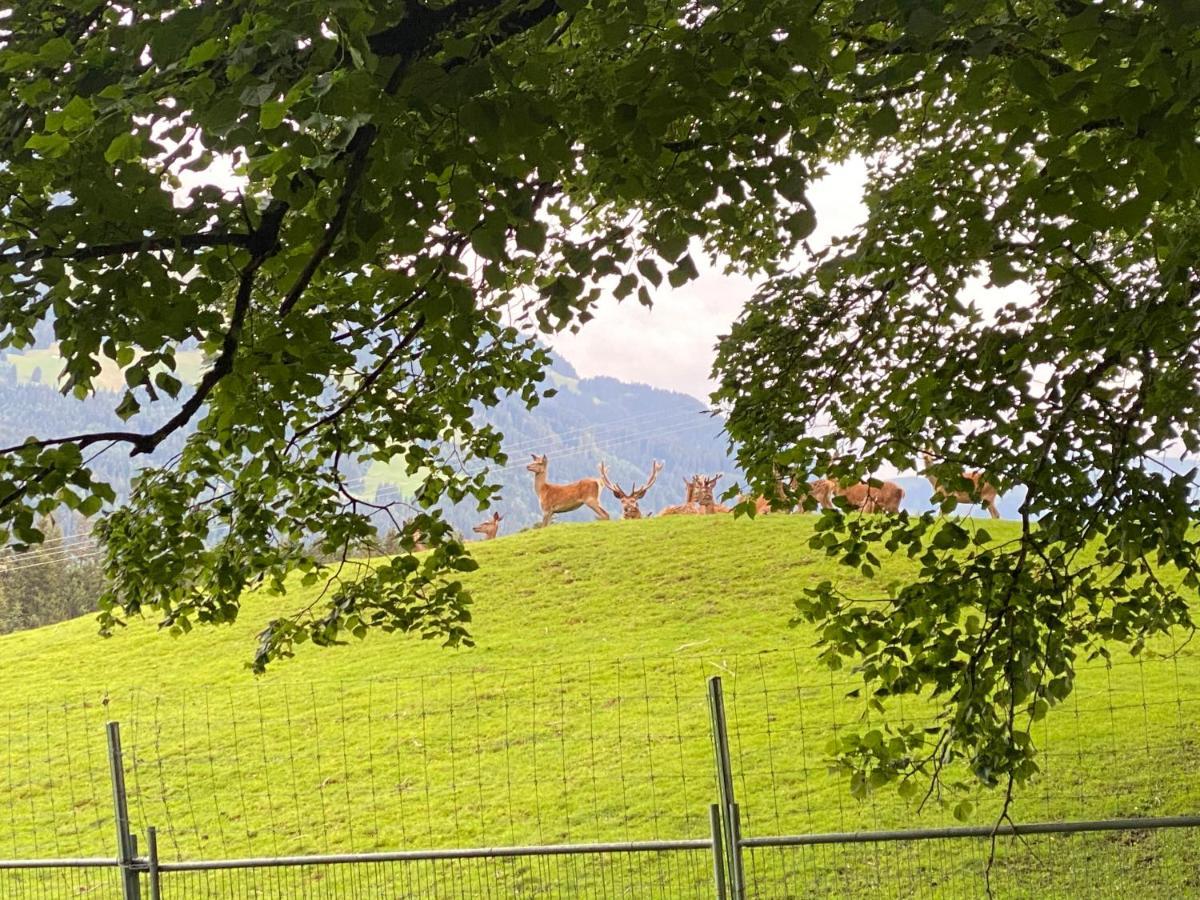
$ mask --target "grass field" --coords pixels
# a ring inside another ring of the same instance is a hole
[[[52,346],[7,353],[4,360],[16,369],[18,380],[22,382],[36,381],[47,386],[58,387],[60,374],[63,368],[63,360],[56,345]],[[204,367],[203,353],[198,350],[182,350],[176,356],[176,374],[186,382],[192,382],[199,377]],[[112,361],[102,357],[100,374],[95,377],[95,387],[100,390],[123,391],[126,387],[123,371]]]
[[[0,671],[9,689],[0,698],[0,788],[10,800],[0,812],[0,856],[111,855],[112,823],[102,723],[122,722],[135,829],[157,824],[164,858],[204,858],[358,850],[705,837],[715,792],[705,678],[721,674],[727,691],[736,786],[747,836],[953,824],[949,811],[933,802],[920,811],[889,793],[853,801],[844,780],[828,773],[826,745],[837,730],[863,721],[862,702],[846,697],[854,678],[817,664],[812,630],[788,627],[792,599],[805,585],[830,576],[863,597],[877,596],[884,581],[912,576],[907,561],[893,559],[875,584],[808,548],[813,517],[771,516],[752,521],[715,517],[561,525],[476,545],[480,568],[467,579],[475,596],[472,649],[449,650],[407,637],[377,635],[345,648],[305,651],[257,680],[245,669],[258,627],[276,611],[301,605],[305,595],[248,599],[238,625],[173,639],[142,622],[105,641],[87,619],[0,638]],[[1167,640],[1147,659],[1084,671],[1078,693],[1043,721],[1038,737],[1045,774],[1018,798],[1013,815],[1023,821],[1185,813],[1200,809],[1199,657]],[[1145,894],[1179,895],[1195,883],[1197,865],[1175,845],[1191,835],[1128,834],[1051,840],[1001,853],[996,873],[1014,873],[1008,896],[1045,896],[1062,872],[1136,881]],[[946,847],[946,860],[898,846],[872,851],[822,849],[789,868],[786,852],[756,854],[764,878],[777,887],[802,867],[827,895],[877,894],[885,879],[941,884],[934,896],[957,896],[955,876],[976,887],[981,848]],[[1001,797],[980,793],[972,822],[991,822]],[[894,714],[918,721],[928,711],[912,703]]]

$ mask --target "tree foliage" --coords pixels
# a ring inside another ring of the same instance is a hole
[[[964,761],[984,783],[1013,783],[1037,772],[1032,725],[1070,694],[1078,662],[1193,623],[1189,610],[1200,576],[1192,472],[1153,461],[1200,451],[1200,144],[1200,5],[1060,0],[868,1],[854,4],[825,3],[810,25],[814,53],[831,54],[820,68],[819,108],[830,118],[829,160],[859,155],[872,160],[862,227],[765,282],[721,349],[717,365],[741,461],[764,487],[779,473],[832,473],[852,481],[889,467],[922,469],[921,452],[930,451],[936,477],[964,490],[963,470],[981,470],[1003,490],[1024,486],[1020,539],[998,545],[981,529],[937,513],[889,518],[827,515],[813,544],[870,573],[883,553],[904,553],[921,561],[921,578],[880,603],[854,602],[827,583],[798,600],[799,616],[822,625],[823,652],[832,664],[853,661],[879,707],[915,694],[937,698],[934,727],[846,735],[837,750],[864,787],[896,781],[915,790],[914,776]],[[1011,287],[1000,299],[981,287]]]
[[[821,622],[829,661],[855,659],[876,699],[932,692],[943,702],[936,729],[846,737],[842,757],[865,784],[882,784],[965,758],[986,783],[1034,772],[1029,724],[1069,693],[1078,657],[1190,623],[1186,597],[1198,579],[1188,479],[1144,464],[1161,447],[1197,448],[1198,38],[1194,3],[1060,0],[821,0],[706,3],[695,0],[453,0],[435,3],[26,0],[1,22],[0,324],[6,345],[21,347],[50,319],[66,359],[63,390],[88,395],[103,356],[125,372],[124,429],[38,437],[0,451],[0,528],[18,544],[40,541],[35,515],[64,503],[92,515],[113,498],[90,464],[98,453],[152,454],[190,421],[198,427],[169,462],[147,468],[126,506],[97,525],[107,549],[106,625],[150,607],[174,630],[231,619],[247,586],[280,586],[290,572],[330,582],[317,607],[282,616],[265,628],[256,666],[307,640],[329,643],[376,626],[465,641],[468,602],[453,574],[472,565],[433,508],[440,498],[487,500],[493,488],[466,460],[504,462],[495,430],[473,424],[472,407],[514,392],[534,404],[544,358],[512,325],[518,315],[550,330],[580,323],[603,292],[651,303],[655,287],[693,278],[697,251],[768,276],[717,361],[742,462],[764,490],[779,471],[859,476],[933,451],[944,483],[963,465],[1027,490],[1020,540],[1004,546],[941,517],[826,518],[818,545],[869,572],[882,549],[921,558],[923,576],[882,605],[850,602],[826,584],[800,602],[800,614]],[[400,457],[421,481],[421,513],[404,526],[406,548],[419,532],[435,546],[429,558],[401,555],[376,568],[318,565],[372,539],[371,509],[342,474],[349,462]],[[874,160],[866,224],[826,251],[793,257],[815,222],[804,192],[825,163],[856,154]],[[1027,286],[1031,301],[990,307],[971,292],[980,283]],[[176,373],[176,353],[198,345],[209,357],[203,376],[186,385]],[[236,168],[231,185],[195,177],[217,163]]]
[[[504,463],[497,432],[472,420],[472,408],[514,393],[534,404],[545,357],[513,324],[518,316],[551,330],[583,320],[604,291],[650,303],[654,288],[696,275],[692,251],[726,255],[742,270],[763,269],[785,256],[814,225],[802,193],[824,114],[807,106],[819,51],[794,2],[725,3],[499,0],[206,3],[199,0],[27,0],[0,21],[0,210],[0,326],[5,346],[26,347],[39,325],[52,320],[64,361],[63,392],[86,397],[105,359],[121,368],[128,388],[115,410],[126,427],[73,434],[42,434],[0,450],[0,536],[26,546],[43,540],[35,516],[63,504],[100,518],[110,589],[103,602],[104,627],[148,609],[175,632],[236,617],[241,594],[255,584],[279,589],[290,572],[329,583],[317,606],[280,616],[263,630],[257,668],[308,639],[324,645],[378,626],[456,642],[467,640],[468,599],[453,574],[474,566],[435,509],[440,498],[488,500],[493,489],[473,461]],[[421,480],[418,513],[403,524],[404,546],[430,541],[428,558],[403,554],[372,568],[346,558],[375,534],[372,506],[343,475],[348,464],[397,457]],[[147,466],[122,509],[92,464],[99,454],[125,453],[145,460],[191,423],[197,427],[168,462]],[[175,363],[182,347],[207,354],[204,374],[186,384]],[[224,184],[210,175],[224,165],[234,172]],[[343,558],[331,573],[318,562]]]

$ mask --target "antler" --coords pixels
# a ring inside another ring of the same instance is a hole
[[[621,499],[628,496],[619,486],[613,484],[609,479],[605,464],[602,460],[599,465],[601,480],[605,487],[612,492],[617,499]]]
[[[654,483],[663,466],[663,462],[654,461],[652,465],[652,472],[647,482],[642,487],[636,487],[632,492],[632,496],[637,499],[643,498],[647,492]]]

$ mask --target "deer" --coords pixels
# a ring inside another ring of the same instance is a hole
[[[585,505],[593,511],[599,519],[606,520],[610,518],[608,513],[599,502],[602,488],[600,480],[596,478],[586,478],[566,484],[557,484],[547,482],[548,456],[532,454],[533,462],[527,465],[526,470],[534,474],[534,485],[543,515],[539,528],[547,526],[555,514],[573,511]]]
[[[500,524],[502,517],[499,512],[495,512],[492,517],[481,522],[473,527],[472,532],[483,535],[483,540],[492,540],[497,537]]]
[[[992,519],[999,519],[1000,515],[996,503],[998,492],[996,488],[981,471],[962,471],[960,478],[970,483],[971,491],[959,491],[947,490],[929,470],[936,462],[929,452],[925,451],[921,454],[926,467],[924,474],[933,488],[933,501],[952,499],[959,504],[972,504],[979,502],[988,512]]]
[[[723,477],[723,473],[719,473],[711,478],[699,476],[695,493],[694,501],[699,508],[700,514],[709,514],[726,513],[730,511],[729,507],[714,501],[714,489],[717,482]]]
[[[599,470],[602,484],[616,497],[622,508],[622,518],[631,520],[643,518],[639,506],[639,501],[644,498],[646,494],[655,481],[663,466],[661,462],[653,461],[651,474],[645,484],[639,487],[636,486],[628,493],[610,480],[604,462],[599,463]]]
[[[697,486],[702,477],[698,475],[694,475],[690,478],[684,478],[685,490],[684,503],[669,506],[661,510],[659,514],[660,516],[695,514],[699,514],[699,508],[694,501]]]
[[[899,512],[905,491],[894,482],[884,481],[875,486],[860,482],[843,488],[836,481],[829,479],[820,479],[809,483],[809,490],[824,510],[834,508],[834,497],[843,497],[851,507],[866,513],[883,511],[895,514]]]

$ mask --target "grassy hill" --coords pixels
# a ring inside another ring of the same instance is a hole
[[[949,811],[932,801],[922,811],[887,792],[858,802],[827,768],[826,745],[839,728],[859,725],[865,714],[850,672],[831,672],[816,662],[811,629],[788,627],[792,598],[808,584],[831,577],[862,597],[878,596],[884,581],[912,577],[908,561],[895,559],[874,584],[807,548],[813,516],[770,516],[753,521],[716,517],[560,525],[476,545],[480,569],[472,575],[475,649],[449,650],[408,637],[375,635],[351,647],[306,651],[257,680],[245,669],[256,631],[277,609],[301,607],[308,597],[250,598],[237,625],[173,639],[140,622],[105,642],[86,619],[0,638],[0,672],[8,689],[0,697],[0,788],[10,800],[0,818],[0,856],[111,855],[112,824],[103,735],[106,719],[122,722],[135,829],[156,824],[164,858],[204,858],[336,851],[707,836],[707,805],[716,798],[704,679],[718,673],[726,684],[737,791],[747,835],[953,824]],[[1044,776],[1017,800],[1014,815],[1022,821],[1182,813],[1200,808],[1198,701],[1200,659],[1189,645],[1172,656],[1085,670],[1078,693],[1039,726]],[[1135,873],[1148,891],[1147,858],[1192,868],[1161,875],[1172,891],[1197,873],[1189,855],[1171,855],[1170,835],[1138,838],[1016,845],[1000,861],[1034,897],[1046,881],[1025,878],[1031,867],[1074,859],[1089,872]],[[862,890],[853,854],[810,865],[832,894]],[[913,869],[918,879],[947,866],[977,882],[980,847],[969,858]],[[972,821],[990,822],[1001,802],[998,795],[978,794]],[[911,703],[895,714],[919,722],[928,710]],[[873,856],[876,877],[891,850]],[[988,527],[1002,539],[1011,526]]]

